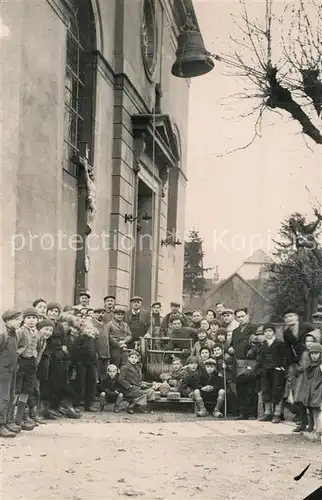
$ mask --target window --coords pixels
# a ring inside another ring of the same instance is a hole
[[[92,162],[93,138],[95,72],[94,71],[93,57],[96,37],[95,24],[90,0],[68,0],[70,9],[69,24],[67,31],[66,46],[65,84],[64,107],[64,145],[63,168],[70,174],[76,177],[78,173],[77,168],[71,160],[74,154],[85,151],[85,144],[90,149],[90,161]]]
[[[141,43],[142,55],[145,69],[148,76],[151,79],[153,76],[156,65],[157,57],[157,32],[155,12],[154,7],[153,0],[144,0],[143,9],[143,15],[141,27]]]

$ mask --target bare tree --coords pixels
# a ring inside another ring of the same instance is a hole
[[[256,115],[254,138],[249,143],[241,149],[246,149],[261,133],[261,127],[262,117],[265,110],[270,110],[275,112],[284,111],[301,126],[304,137],[308,137],[317,144],[322,144],[321,124],[322,96],[322,2],[318,0],[295,0],[287,2],[282,14],[273,13],[273,7],[280,7],[281,1],[266,0],[264,22],[255,19],[251,19],[246,6],[246,0],[239,0],[243,13],[241,17],[236,23],[241,37],[231,38],[233,45],[233,52],[215,55],[216,59],[230,68],[230,74],[246,79],[250,85],[243,93],[235,94],[237,98],[250,100],[255,98],[256,104],[246,116]]]

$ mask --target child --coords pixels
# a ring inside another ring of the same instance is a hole
[[[17,408],[15,422],[18,426],[22,426],[23,429],[27,423],[29,424],[25,430],[31,430],[36,426],[29,421],[23,423],[26,408],[29,397],[33,396],[35,386],[37,365],[36,362],[38,355],[38,343],[40,339],[40,334],[36,327],[39,320],[39,316],[37,310],[34,308],[29,308],[23,312],[23,324],[21,328],[21,333],[25,340],[24,346],[18,350],[18,368],[16,382],[16,392],[18,397],[17,402]]]
[[[39,403],[43,403],[44,415],[45,418],[51,418],[48,414],[49,406],[48,375],[49,377],[49,358],[48,353],[46,350],[48,339],[52,336],[54,328],[54,324],[51,320],[45,319],[37,323],[37,329],[40,334],[40,339],[38,345],[38,353],[36,361],[37,369],[37,381],[35,389],[35,394],[33,398],[31,398],[30,411],[30,418],[36,423],[42,423],[38,416],[37,407]]]
[[[111,403],[109,402],[115,403],[114,408],[115,413],[120,413],[120,406],[123,399],[123,394],[119,391],[118,384],[118,368],[112,364],[107,367],[107,373],[105,377],[101,382],[99,386],[101,392],[100,395],[100,411],[104,411],[105,402]]]
[[[38,298],[40,299],[37,299],[33,302],[32,307],[36,309],[38,313],[39,317],[39,320],[46,319],[47,315],[47,302],[42,298]]]
[[[205,361],[211,358],[211,352],[209,348],[207,347],[202,347],[200,351],[198,358],[197,356],[198,361],[199,371],[200,374],[206,374],[206,372]]]
[[[311,343],[308,349],[310,361],[308,365],[300,376],[299,379],[295,396],[296,402],[303,404],[305,408],[311,410],[313,417],[313,431],[306,436],[313,441],[320,441],[322,432],[322,430],[319,425],[322,401],[322,345],[318,343]]]
[[[178,390],[179,387],[184,375],[185,371],[180,358],[174,358],[172,362],[172,370],[170,373],[170,377],[168,381],[168,383],[172,389],[173,390]]]
[[[121,367],[119,378],[119,385],[124,397],[129,403],[127,410],[128,413],[133,414],[135,406],[139,406],[143,412],[149,412],[147,405],[149,401],[153,401],[155,398],[155,393],[153,389],[149,388],[147,384],[143,382],[141,369],[139,365],[140,357],[139,353],[133,350],[128,353],[128,360],[126,364]]]
[[[217,330],[217,332],[215,340],[215,344],[220,346],[222,349],[225,354],[228,350],[230,345],[229,344],[227,340],[227,331],[225,328],[221,327]]]
[[[225,398],[225,393],[223,381],[223,378],[219,376],[216,370],[216,361],[211,358],[205,361],[205,367],[206,373],[201,376],[201,384],[202,386],[200,391],[205,407],[208,412],[212,413],[215,418],[222,418],[223,414],[221,413],[221,409],[223,405]]]
[[[200,351],[202,347],[207,347],[211,352],[213,349],[215,344],[213,340],[209,339],[207,335],[207,331],[204,329],[200,328],[198,331],[198,340],[193,347],[191,353],[192,356],[198,357],[200,353]]]
[[[202,417],[207,416],[207,412],[202,398],[200,390],[202,386],[200,378],[200,373],[198,369],[198,365],[197,358],[193,356],[190,356],[187,361],[187,368],[179,388],[180,395],[184,397],[188,397],[194,401],[196,405],[197,415],[198,417]]]
[[[272,421],[272,423],[280,423],[281,419],[283,402],[283,396],[285,388],[285,383],[287,356],[286,348],[284,342],[276,338],[276,330],[274,325],[268,323],[264,325],[263,332],[265,339],[262,345],[259,353],[257,357],[258,369],[260,376],[260,388],[264,405],[264,415],[258,418],[259,421]]]
[[[73,349],[75,353],[76,369],[77,372],[76,381],[79,399],[84,402],[84,410],[88,412],[96,412],[96,410],[93,406],[95,398],[97,381],[97,362],[98,358],[97,351],[97,341],[98,331],[93,327],[89,325],[83,327],[80,335],[75,342],[73,346]]]
[[[209,327],[208,334],[210,339],[214,341],[216,340],[216,335],[220,326],[220,322],[216,319],[209,322]]]
[[[15,392],[15,385],[18,357],[18,346],[22,347],[25,341],[20,339],[21,343],[19,345],[19,337],[17,333],[21,324],[22,318],[20,311],[8,310],[3,313],[2,318],[5,325],[5,329],[0,335],[0,437],[6,438],[15,437],[17,433],[21,430],[21,427],[13,423]]]

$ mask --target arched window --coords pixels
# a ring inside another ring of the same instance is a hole
[[[141,27],[141,40],[142,56],[145,70],[148,77],[152,79],[155,71],[157,59],[157,30],[156,17],[154,5],[154,0],[143,0],[143,11]]]
[[[91,161],[93,161],[93,154],[95,110],[95,74],[93,60],[93,56],[96,46],[96,34],[94,18],[90,0],[68,0],[69,10],[69,24],[67,29],[66,48],[64,119],[64,148],[63,167],[70,175],[77,176],[77,167],[71,160],[74,154],[83,153],[89,147]]]

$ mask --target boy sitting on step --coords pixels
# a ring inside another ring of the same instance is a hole
[[[128,353],[128,360],[126,364],[121,367],[119,378],[119,386],[125,399],[129,402],[127,410],[128,413],[133,414],[135,406],[139,406],[143,412],[148,412],[148,402],[155,400],[155,393],[153,389],[149,387],[149,384],[143,382],[141,368],[139,363],[140,359],[140,355],[137,351],[133,350]]]
[[[194,401],[196,406],[197,414],[198,417],[203,417],[208,414],[205,407],[200,391],[202,386],[200,373],[198,368],[198,362],[196,357],[190,356],[187,361],[187,367],[182,381],[179,387],[179,391],[182,397],[188,397]]]
[[[202,386],[200,392],[207,412],[212,413],[215,418],[222,418],[223,416],[221,411],[225,398],[225,394],[223,377],[220,377],[216,370],[216,360],[210,358],[204,362],[205,366],[206,374],[202,374],[200,378],[201,384]]]
[[[119,378],[117,366],[112,364],[108,366],[106,375],[101,381],[99,385],[100,395],[100,411],[103,411],[105,406],[105,402],[110,403],[115,403],[114,410],[115,413],[119,413],[120,409],[121,402],[123,401],[123,395],[119,388]]]

